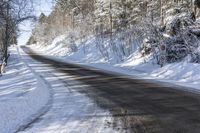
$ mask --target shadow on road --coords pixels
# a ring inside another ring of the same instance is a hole
[[[23,49],[33,58],[41,62],[49,64],[59,71],[67,74],[73,76],[67,81],[74,80],[78,80],[83,84],[73,84],[74,88],[78,91],[87,95],[91,99],[101,108],[106,109],[110,111],[114,120],[112,123],[108,121],[106,126],[115,128],[117,130],[121,130],[122,127],[125,132],[152,133],[200,133],[200,102],[199,95],[183,91],[168,87],[162,86],[157,84],[151,83],[137,79],[129,79],[119,75],[111,74],[107,73],[97,70],[93,70],[74,64],[61,62],[38,55],[35,54],[29,49],[25,47]],[[104,117],[100,115],[94,117]],[[90,86],[85,88],[84,85]],[[84,86],[82,87],[75,87],[77,86]]]

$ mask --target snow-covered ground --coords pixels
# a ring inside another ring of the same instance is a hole
[[[81,125],[78,120],[73,123],[68,122],[68,117],[64,118],[67,114],[70,118],[70,113],[74,111],[74,114],[80,114],[82,107],[89,108],[92,104],[92,108],[97,106],[84,95],[81,95],[77,92],[70,93],[70,97],[68,94],[68,90],[73,90],[74,85],[68,86],[63,85],[63,79],[68,79],[67,84],[73,83],[78,84],[82,84],[75,81],[70,81],[70,75],[65,76],[52,68],[47,64],[43,64],[31,58],[19,48],[15,47],[11,47],[10,50],[11,54],[6,72],[3,77],[0,77],[0,133],[5,133],[14,132],[25,126],[39,116],[43,118],[30,129],[21,132],[50,132],[50,130],[54,133],[57,131],[69,131],[69,127],[73,127],[79,126],[83,127],[86,125],[96,126],[93,123],[94,119],[89,119]],[[98,49],[94,44],[94,38],[90,39],[84,44],[78,44],[78,51],[73,53],[68,48],[64,47],[63,40],[66,37],[60,36],[50,45],[45,47],[40,45],[35,45],[29,46],[36,51],[55,59],[55,58],[62,61],[71,62],[102,69],[108,71],[116,72],[127,75],[145,79],[155,79],[161,81],[177,84],[184,86],[191,87],[190,89],[198,91],[200,84],[200,65],[184,62],[175,63],[166,65],[162,68],[155,64],[153,64],[149,57],[143,58],[137,52],[128,57],[122,62],[116,62],[115,59],[107,60],[102,57]],[[95,108],[94,113],[97,109],[101,113],[109,114],[109,110],[103,110],[99,108]],[[100,124],[105,125],[105,118],[101,119],[97,119]],[[79,100],[80,98],[81,104],[71,104],[71,101]],[[68,115],[65,110],[71,109]],[[112,121],[109,116],[106,120]],[[109,133],[113,129],[107,129]],[[59,121],[62,117],[64,121]],[[77,128],[72,128],[72,132]],[[86,90],[90,87],[86,86]]]
[[[1,77],[0,78],[0,115],[0,133],[9,133],[14,132],[18,130],[35,119],[35,118],[43,113],[47,110],[48,106],[44,106],[49,103],[50,95],[48,86],[45,83],[41,77],[37,76],[37,75],[24,61],[24,57],[19,54],[20,51],[18,50],[17,46],[11,46],[10,49],[11,57],[10,55],[8,66],[5,74]]]
[[[114,58],[116,57],[112,55],[110,61],[103,58],[95,43],[95,39],[92,37],[83,43],[85,44],[79,43],[77,52],[70,52],[65,46],[66,39],[64,36],[60,36],[54,39],[52,44],[46,46],[37,44],[29,46],[38,52],[47,54],[62,60],[63,61],[70,61],[75,63],[79,63],[84,65],[89,66],[111,71],[134,76],[138,76],[138,78],[151,79],[155,79],[160,81],[169,82],[175,84],[181,85],[186,87],[190,87],[197,91],[200,85],[200,64],[189,63],[186,61],[172,64],[168,64],[161,68],[160,66],[155,63],[148,57],[142,57],[137,51],[130,56],[126,58],[122,61],[118,63]]]

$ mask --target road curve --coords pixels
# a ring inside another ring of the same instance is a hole
[[[46,116],[38,119],[42,119],[34,123],[22,132],[34,132],[37,126],[37,132],[52,132],[49,130],[43,130],[41,125],[48,121],[48,126],[54,129],[55,132],[62,128],[53,128],[57,124],[65,119],[65,122],[62,123],[63,132],[75,132],[79,133],[86,132],[92,133],[101,132],[116,132],[139,133],[200,133],[200,95],[184,91],[179,89],[163,86],[159,84],[149,82],[137,79],[129,79],[117,74],[112,74],[97,70],[92,69],[69,63],[65,63],[50,59],[43,56],[34,54],[30,49],[23,47],[23,50],[27,53],[34,59],[51,67],[52,68],[48,71],[49,77],[57,78],[57,82],[61,82],[67,88],[70,93],[66,95],[62,95],[64,90],[61,91],[55,90],[56,95],[53,96],[55,97],[59,95],[63,97],[62,102],[65,100],[64,105],[56,104],[57,107],[61,108],[65,106],[71,108],[65,109],[65,115],[52,119],[49,117],[53,114],[59,116],[60,110],[47,112]],[[80,106],[78,105],[84,97],[89,98]],[[70,127],[69,124],[72,120],[78,124]],[[59,75],[66,75],[66,78],[60,78]],[[73,98],[78,94],[82,95],[78,98]],[[94,104],[87,105],[87,102],[90,102]],[[53,86],[52,88],[55,89],[59,86]],[[55,71],[59,72],[59,74],[55,75]],[[68,129],[64,130],[65,124]],[[89,120],[89,123],[83,123]],[[100,118],[103,122],[99,122]],[[53,101],[56,102],[56,97]]]

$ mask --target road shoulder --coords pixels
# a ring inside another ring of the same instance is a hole
[[[18,49],[17,51],[17,46],[11,46],[10,49],[11,54],[6,72],[1,78],[0,76],[0,115],[0,132],[2,133],[15,132],[22,129],[27,126],[30,122],[34,121],[37,117],[44,113],[47,109],[51,98],[51,95],[49,91],[49,87],[44,81],[41,77],[37,76],[26,64],[23,59],[23,56],[20,55]]]

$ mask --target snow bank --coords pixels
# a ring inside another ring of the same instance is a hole
[[[198,86],[200,86],[200,64],[189,63],[185,61],[179,63],[175,63],[166,65],[162,68],[153,61],[151,55],[147,57],[142,57],[140,53],[137,51],[135,52],[130,56],[124,59],[123,61],[119,62],[113,61],[116,59],[106,60],[99,51],[95,44],[95,40],[94,38],[90,38],[84,43],[78,45],[78,51],[76,52],[67,53],[63,52],[65,50],[63,49],[57,49],[55,53],[51,51],[47,51],[45,46],[39,45],[33,45],[30,47],[38,51],[38,46],[41,54],[42,53],[49,54],[49,55],[60,58],[63,62],[64,61],[79,63],[83,65],[91,66],[97,68],[128,75],[134,76],[138,76],[139,78],[150,79],[155,79],[164,82],[168,82],[184,86],[191,87],[196,89],[200,89]],[[64,54],[60,54],[58,57],[56,53],[66,53]],[[49,47],[53,46],[52,45],[52,44],[48,46]],[[111,57],[115,57],[114,55]],[[55,48],[56,50],[56,45]]]
[[[0,133],[9,133],[14,132],[20,128],[21,128],[32,121],[33,120],[45,110],[44,105],[46,105],[47,104],[50,97],[50,95],[46,85],[41,78],[33,74],[31,70],[26,66],[18,52],[16,47],[11,47],[10,49],[11,55],[9,59],[9,63],[7,68],[7,72],[3,75],[5,76],[0,77]]]

